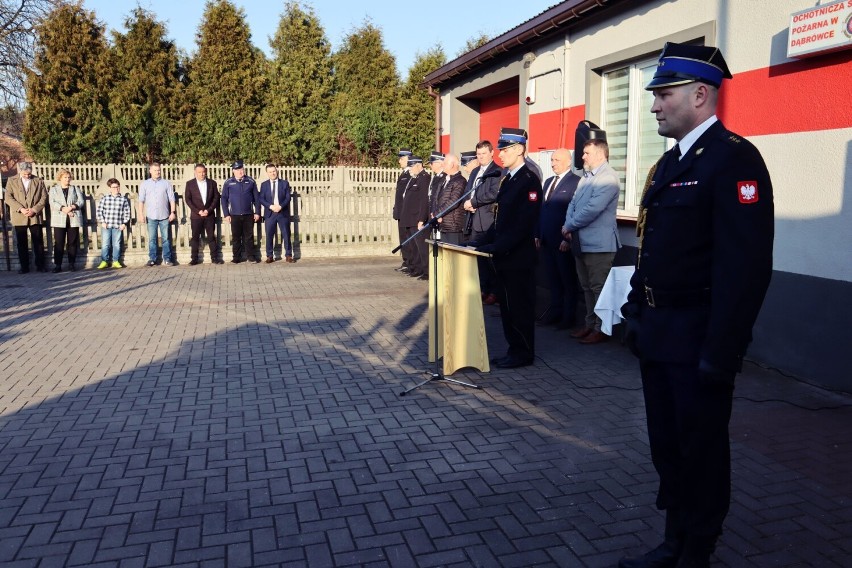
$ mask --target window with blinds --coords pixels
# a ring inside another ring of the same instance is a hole
[[[602,128],[606,130],[610,154],[609,162],[619,175],[621,186],[618,208],[621,215],[636,217],[642,192],[648,171],[669,145],[673,143],[657,134],[657,122],[650,110],[654,96],[643,88],[651,80],[657,64],[656,60],[647,60],[603,72]]]

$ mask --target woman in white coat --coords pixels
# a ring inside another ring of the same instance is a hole
[[[79,247],[79,236],[82,223],[82,209],[84,205],[84,195],[81,189],[71,184],[72,175],[67,169],[60,169],[57,175],[57,183],[50,188],[48,201],[50,206],[50,224],[53,229],[54,245],[54,273],[61,272],[63,251],[67,250],[68,267],[71,271],[75,270],[76,253]]]

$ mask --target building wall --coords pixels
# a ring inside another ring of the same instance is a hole
[[[573,130],[580,119],[601,123],[601,68],[627,60],[657,56],[665,41],[702,40],[721,49],[735,78],[724,83],[718,114],[728,128],[749,138],[760,150],[772,175],[776,209],[775,274],[765,305],[755,329],[752,356],[772,366],[827,385],[852,391],[852,373],[848,372],[844,355],[848,347],[846,324],[852,316],[852,252],[852,130],[852,50],[797,61],[786,58],[787,31],[790,14],[814,6],[810,0],[776,0],[772,2],[733,0],[663,0],[630,4],[609,18],[594,18],[584,26],[530,47],[537,57],[517,75],[522,98],[525,93],[527,76],[536,81],[535,104],[521,106],[520,125],[529,129],[531,155],[573,145]],[[489,72],[467,76],[453,89],[483,88]],[[501,65],[514,68],[523,65],[522,53],[508,53]],[[620,228],[625,245],[635,245],[634,228],[628,224]],[[445,124],[454,139],[458,124]]]

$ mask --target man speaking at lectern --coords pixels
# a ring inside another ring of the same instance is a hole
[[[524,130],[503,128],[498,143],[499,156],[507,173],[501,181],[493,208],[494,222],[482,240],[475,243],[477,250],[493,254],[491,259],[497,275],[497,291],[504,334],[508,344],[507,356],[493,360],[498,368],[514,368],[531,365],[534,359],[535,281],[531,276],[536,260],[534,237],[535,224],[538,217],[541,193],[541,183],[525,164],[525,153],[528,137]]]

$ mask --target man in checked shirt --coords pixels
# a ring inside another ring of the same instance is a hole
[[[125,196],[120,194],[121,184],[116,178],[110,178],[107,183],[110,192],[102,196],[98,203],[96,210],[97,220],[101,228],[102,242],[101,262],[97,268],[104,269],[111,265],[112,268],[123,268],[119,261],[122,245],[122,230],[130,218],[131,211],[129,202]]]

